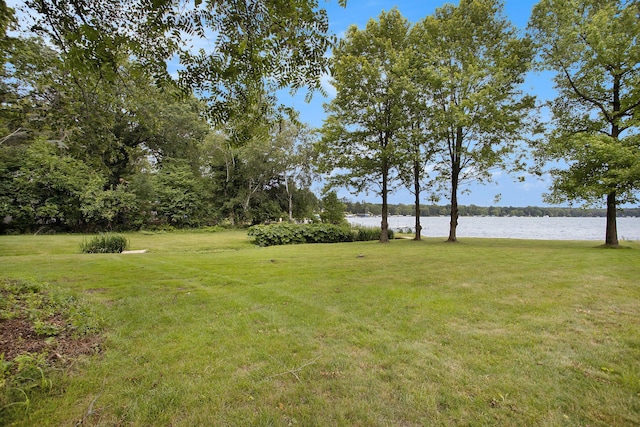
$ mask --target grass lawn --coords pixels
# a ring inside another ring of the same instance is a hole
[[[640,425],[640,243],[627,243],[631,250],[596,249],[597,242],[554,242],[517,240],[465,239],[460,244],[444,244],[441,239],[397,240],[383,246],[376,242],[258,248],[249,243],[245,232],[129,234],[132,249],[149,249],[148,254],[79,255],[82,236],[0,236],[0,278],[40,280],[71,291],[93,304],[106,321],[106,337],[101,354],[80,360],[68,370],[53,372],[51,391],[33,396],[29,409],[17,407],[4,416],[6,424],[20,426],[194,426],[261,425],[288,426],[411,426],[415,425],[620,426]]]

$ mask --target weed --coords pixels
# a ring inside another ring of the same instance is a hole
[[[31,390],[38,389],[45,390],[50,390],[52,386],[52,382],[45,374],[48,365],[44,355],[40,353],[28,353],[20,354],[10,361],[5,360],[4,352],[0,356],[0,414],[12,406],[23,406],[28,408],[30,404],[29,394]]]

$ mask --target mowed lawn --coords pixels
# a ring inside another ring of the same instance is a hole
[[[149,249],[146,254],[79,255],[82,236],[0,236],[0,277],[42,281],[70,290],[93,304],[106,321],[103,353],[79,361],[67,370],[53,373],[53,388],[45,395],[35,395],[28,410],[11,422],[19,426],[233,426],[237,425],[362,426],[466,425],[529,426],[628,426],[640,424],[640,244],[624,242],[631,250],[598,249],[595,242],[464,239],[459,244],[445,244],[442,239],[396,240],[383,246],[377,242],[256,248],[242,231],[212,233],[130,234],[131,249]]]

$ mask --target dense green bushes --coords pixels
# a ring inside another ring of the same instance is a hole
[[[249,236],[254,238],[256,245],[264,247],[268,246],[292,244],[305,243],[332,243],[375,240],[379,240],[380,236],[381,230],[376,228],[367,228],[361,227],[353,228],[348,226],[329,224],[299,224],[281,223],[272,225],[257,225],[250,228],[248,232]],[[393,231],[389,229],[389,238],[393,239]]]
[[[120,253],[127,249],[128,245],[128,240],[123,235],[104,233],[94,237],[91,240],[83,242],[80,247],[82,253]]]

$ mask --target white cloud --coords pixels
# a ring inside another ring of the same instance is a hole
[[[333,77],[328,74],[323,74],[321,78],[321,84],[323,88],[326,92],[328,96],[329,100],[333,98],[337,95],[337,91],[335,87],[333,86],[331,82],[332,78]]]

